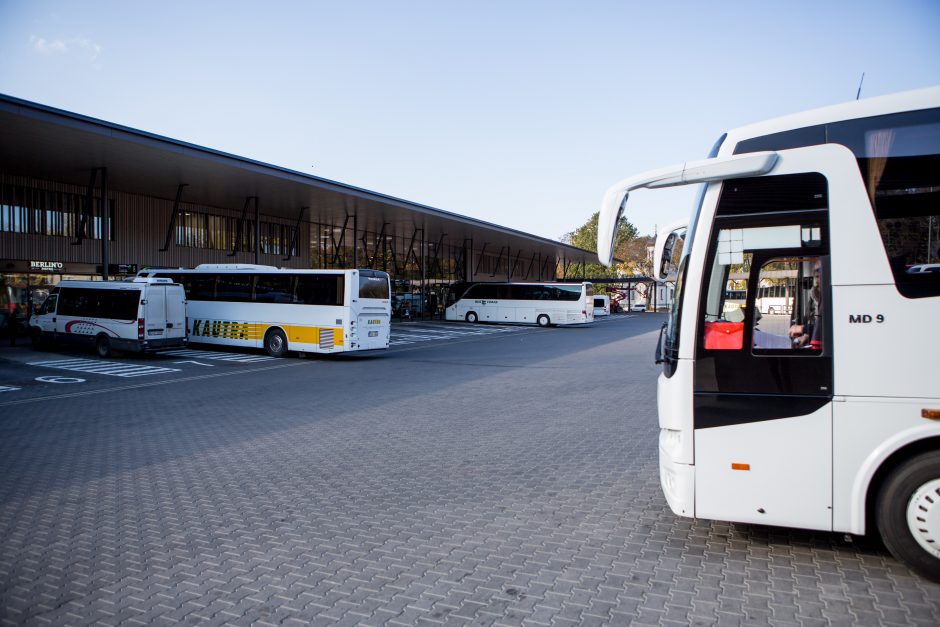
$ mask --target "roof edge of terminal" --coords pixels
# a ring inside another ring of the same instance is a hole
[[[589,251],[558,241],[441,209],[333,180],[324,178],[227,152],[176,139],[59,108],[0,93],[0,109],[34,117],[48,116],[54,124],[58,118],[97,127],[107,132],[117,132],[184,150],[188,150],[259,169],[273,175],[296,179],[300,182],[314,183],[322,187],[330,187],[342,192],[353,193],[382,202],[492,229],[516,236],[556,246],[583,254],[596,255],[595,251]]]

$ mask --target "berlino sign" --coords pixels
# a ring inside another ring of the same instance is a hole
[[[30,261],[30,270],[34,271],[55,272],[64,270],[64,262],[44,261]]]

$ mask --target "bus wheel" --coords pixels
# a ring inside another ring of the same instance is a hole
[[[41,331],[38,329],[33,329],[30,335],[32,348],[35,350],[40,350],[44,348],[44,344]]]
[[[264,344],[265,351],[272,357],[282,357],[287,353],[288,345],[287,338],[281,330],[277,329],[272,329],[265,335]]]
[[[97,336],[95,346],[97,355],[102,358],[110,358],[113,354],[110,339],[105,335],[102,334]]]
[[[882,486],[878,496],[876,513],[879,532],[884,543],[892,554],[911,569],[927,579],[940,582],[940,455],[934,450],[916,456],[908,460],[893,471]]]
[[[470,323],[474,323],[478,322],[478,316],[475,312],[471,311],[466,314],[465,318],[466,322]]]
[[[550,324],[550,319],[548,315],[542,314],[538,316],[537,321],[538,326],[543,327],[548,327]]]

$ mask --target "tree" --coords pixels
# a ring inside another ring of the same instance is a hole
[[[647,236],[638,236],[638,230],[625,218],[621,217],[618,224],[614,243],[614,258],[624,260],[608,268],[597,262],[587,264],[585,275],[589,277],[604,277],[633,276],[638,270],[642,274],[648,274],[644,271],[649,265],[648,261],[647,246],[651,244],[651,238]],[[563,242],[582,249],[597,252],[597,240],[599,212],[595,212],[587,222],[573,231],[565,234],[562,238]]]

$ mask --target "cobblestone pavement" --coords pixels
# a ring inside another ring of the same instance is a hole
[[[131,389],[96,390],[94,394],[18,405],[0,404],[0,624],[63,625],[103,624],[576,625],[610,624],[935,625],[940,623],[940,587],[915,577],[872,540],[845,541],[842,535],[682,519],[670,513],[659,488],[652,351],[662,316],[648,314],[584,328],[501,334],[449,345],[434,343],[371,357],[305,360],[293,367]]]

